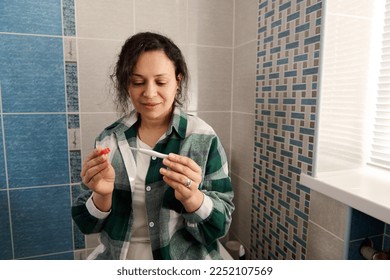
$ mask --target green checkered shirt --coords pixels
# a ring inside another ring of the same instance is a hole
[[[186,114],[181,110],[176,108],[173,115],[172,122],[166,133],[166,137],[155,145],[154,150],[165,154],[174,153],[192,158],[202,169],[203,181],[198,188],[205,194],[202,206],[195,213],[187,213],[183,206],[174,196],[174,190],[163,181],[159,169],[164,166],[159,158],[151,160],[145,181],[145,198],[151,244],[154,259],[220,259],[217,240],[226,234],[231,223],[231,215],[234,209],[233,200],[233,192],[225,153],[219,139],[212,128],[198,117]],[[132,199],[132,190],[134,186],[136,158],[135,151],[130,150],[129,146],[136,147],[138,113],[133,111],[128,117],[119,120],[104,130],[96,139],[96,145],[112,149],[109,156],[116,173],[112,202],[112,208],[108,216],[93,212],[88,206],[91,202],[91,191],[86,187],[82,185],[82,192],[75,202],[72,208],[72,215],[75,222],[84,234],[100,233],[100,244],[91,255],[93,259],[125,259],[127,254],[131,237],[133,220]]]

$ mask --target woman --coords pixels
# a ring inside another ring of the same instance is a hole
[[[113,77],[117,92],[117,103],[124,116],[107,128],[97,137],[95,149],[85,158],[81,172],[83,191],[72,208],[72,216],[81,231],[86,234],[100,232],[100,244],[88,258],[92,259],[220,259],[217,240],[225,235],[229,228],[234,207],[232,203],[233,193],[228,171],[226,156],[221,144],[213,129],[199,118],[184,113],[180,108],[185,99],[185,92],[188,79],[187,67],[180,50],[170,39],[158,34],[146,32],[137,34],[128,39],[123,46],[117,62]],[[169,155],[164,159],[146,154],[133,148],[152,150]],[[107,155],[101,152],[107,147],[111,150]],[[132,111],[129,101],[134,108]]]

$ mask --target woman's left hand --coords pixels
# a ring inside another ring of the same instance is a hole
[[[168,157],[163,160],[163,164],[169,168],[161,168],[160,172],[163,176],[164,181],[175,190],[175,196],[184,206],[188,213],[195,212],[202,204],[204,195],[198,188],[202,180],[202,169],[197,163],[190,158],[175,154],[170,153]]]

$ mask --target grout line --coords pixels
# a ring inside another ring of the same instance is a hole
[[[232,144],[233,138],[233,111],[234,91],[234,76],[235,56],[235,18],[236,12],[235,14],[236,8],[236,0],[233,0],[233,8],[232,29],[232,55],[231,76],[231,90],[230,103],[231,101],[230,110],[230,132],[229,137],[230,135],[229,143],[229,161],[230,171],[232,174],[232,163],[231,165],[232,159],[232,150],[233,142]]]
[[[69,145],[69,118],[68,103],[69,101],[67,88],[68,82],[67,71],[66,66],[67,68],[66,55],[66,46],[64,24],[64,12],[63,1],[61,1],[61,8],[63,39],[63,49],[64,81],[64,87],[65,105],[66,119],[65,117],[66,125],[66,132],[67,130],[66,136],[67,140],[66,144],[67,146],[68,162],[68,176],[69,184],[68,188],[69,196],[69,205],[72,206],[72,191],[71,180],[72,176],[71,157],[71,153]],[[74,224],[72,220],[71,227],[72,235],[71,233],[72,247],[73,252],[75,248],[75,240],[74,235],[75,237]],[[75,1],[73,2],[74,8],[74,13],[73,15],[75,23],[75,29],[76,27],[76,14],[75,16],[76,10],[75,5],[76,5]],[[78,73],[77,64],[77,48],[76,51],[76,70]],[[75,39],[75,44],[77,44],[77,39]]]
[[[22,36],[26,36],[43,37],[51,37],[58,38],[62,39],[64,37],[61,35],[54,35],[40,34],[36,34],[22,33],[6,32],[0,32],[0,35],[9,35]]]

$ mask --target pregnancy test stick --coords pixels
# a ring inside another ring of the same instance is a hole
[[[165,158],[169,157],[168,156],[167,154],[160,153],[153,150],[141,148],[128,147],[132,150],[135,150],[150,156],[153,156],[164,159]]]

